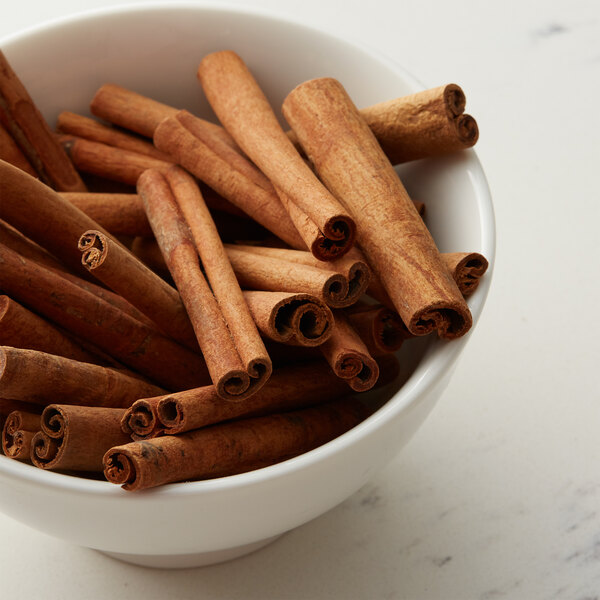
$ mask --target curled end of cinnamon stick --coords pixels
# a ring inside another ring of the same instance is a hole
[[[447,112],[450,117],[455,117],[460,115],[464,112],[466,104],[466,97],[461,87],[456,84],[449,84],[444,87],[443,96],[444,103]]]
[[[124,446],[110,449],[105,455],[103,459],[104,469],[104,474],[107,480],[111,483],[123,486],[124,489],[132,490],[137,489],[136,483],[137,477],[137,471],[133,460],[128,454]]]
[[[472,316],[466,304],[454,303],[438,303],[429,306],[425,309],[415,314],[407,327],[410,332],[418,336],[428,334],[437,329],[439,337],[450,340],[458,338],[465,334],[470,328],[472,324]]]
[[[169,434],[177,434],[184,420],[184,409],[180,402],[174,397],[164,397],[159,403],[157,409],[158,417],[167,430]]]
[[[43,469],[51,469],[58,460],[59,452],[60,454],[61,445],[58,440],[49,436],[45,433],[41,431],[35,434],[31,443],[31,462],[37,467]]]
[[[126,412],[121,420],[121,428],[124,433],[131,435],[134,440],[140,440],[158,436],[162,433],[162,429],[158,427],[154,404],[145,399],[140,399],[135,402]]]
[[[270,360],[263,358],[257,358],[250,361],[247,366],[247,371],[235,369],[228,372],[221,377],[216,383],[216,390],[218,395],[223,399],[234,402],[242,401],[252,395],[262,387],[269,378],[272,371],[272,366]]]
[[[99,231],[93,230],[88,230],[80,238],[78,242],[78,249],[83,253],[81,260],[84,267],[91,271],[101,265],[107,257],[107,247],[106,236]]]
[[[333,315],[330,309],[317,298],[308,294],[291,294],[276,303],[270,315],[268,331],[264,333],[278,342],[311,347],[320,345],[330,337],[333,329]]]
[[[478,253],[447,253],[442,256],[463,296],[468,296],[476,290],[479,284],[480,279],[485,273],[489,265],[487,259],[482,255]]]
[[[345,350],[339,357],[334,366],[335,373],[342,379],[346,379],[348,384],[354,391],[361,392],[371,389],[377,381],[379,376],[379,368],[376,361],[370,356],[353,350]]]
[[[318,259],[324,261],[329,261],[334,260],[343,256],[351,249],[354,243],[356,234],[356,227],[353,219],[345,215],[337,215],[327,221],[323,230],[313,241],[310,248],[312,254]]]
[[[470,115],[466,114],[462,114],[455,119],[454,121],[458,137],[465,147],[471,147],[477,142],[479,135],[478,125],[475,119]]]
[[[7,457],[18,460],[29,460],[31,441],[34,435],[33,429],[35,421],[40,419],[37,415],[33,415],[16,410],[8,414],[2,430],[2,440],[1,444],[3,452]]]

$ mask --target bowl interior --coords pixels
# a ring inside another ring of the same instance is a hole
[[[340,80],[359,107],[414,92],[422,87],[396,64],[368,50],[307,27],[257,13],[185,4],[114,9],[67,19],[16,35],[1,42],[3,50],[51,125],[63,109],[89,115],[88,104],[98,87],[107,82],[119,84],[163,102],[214,119],[196,78],[196,70],[202,56],[216,50],[231,49],[240,54],[253,72],[279,114],[282,101],[292,88],[306,79],[331,75]],[[494,225],[491,201],[483,172],[473,151],[434,160],[417,161],[398,169],[412,197],[426,202],[428,224],[441,251],[469,250],[483,253],[492,263],[494,252]],[[429,378],[436,377],[453,362],[466,342],[466,338],[449,344],[430,340],[420,340],[401,350],[402,372],[399,382],[376,395],[386,415],[402,411],[418,398],[420,385]],[[376,430],[378,420],[371,418],[337,440],[308,454],[262,470],[273,476],[307,464],[328,452],[340,451],[357,436],[369,435]],[[20,469],[24,477],[32,477],[52,485],[60,485],[68,476],[32,469],[26,465],[11,465],[9,469]],[[490,273],[469,302],[476,323],[489,287]],[[212,486],[218,482],[168,485],[173,494],[185,488],[199,490]],[[224,479],[243,483],[259,476],[252,473]],[[0,469],[7,468],[5,457],[0,457]],[[120,489],[107,483],[106,487],[117,493]],[[89,481],[93,487],[103,483]],[[86,485],[85,479],[74,485]]]

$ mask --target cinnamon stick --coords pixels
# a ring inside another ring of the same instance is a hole
[[[7,417],[2,430],[2,449],[5,455],[10,458],[23,461],[29,461],[32,440],[35,434],[40,428],[40,415],[17,410],[10,413]]]
[[[83,348],[64,333],[37,315],[28,310],[12,299],[5,295],[0,295],[0,345],[41,351],[84,362],[98,363],[98,357]]]
[[[341,311],[334,311],[335,322],[331,337],[323,344],[319,348],[321,352],[337,376],[346,381],[353,390],[361,392],[371,389],[375,384],[379,376],[379,369],[377,363],[370,354],[365,344],[349,322],[345,314]]]
[[[172,168],[165,176],[157,171],[147,171],[139,178],[138,191],[144,203],[145,209],[163,255],[186,308],[213,381],[219,394],[228,400],[239,401],[259,390],[271,373],[271,362],[243,300],[234,299],[239,288],[231,275],[228,263],[223,260],[224,252],[198,188],[193,179],[179,168]],[[198,256],[194,241],[198,246],[212,290],[208,285],[199,267]],[[182,207],[190,220],[191,232],[178,208]],[[193,212],[201,217],[192,219]]]
[[[125,409],[51,404],[44,409],[41,419],[41,430],[32,438],[31,459],[35,466],[44,469],[54,469],[91,472],[103,470],[102,459],[105,452],[112,446],[127,443],[129,437],[122,432],[119,424]]]
[[[152,237],[152,231],[146,217],[141,200],[136,194],[108,193],[62,193],[61,195],[113,235],[141,236]]]
[[[466,297],[473,293],[478,287],[480,278],[484,275],[488,267],[488,261],[483,255],[476,253],[456,252],[458,253],[446,253],[442,254],[442,258],[448,269],[452,275],[461,293]]]
[[[252,316],[262,335],[274,341],[287,344],[306,346],[318,346],[324,342],[330,337],[333,325],[333,315],[330,310],[321,300],[308,294],[298,294],[283,292],[245,291],[243,295]]]
[[[155,397],[137,400],[126,412],[122,422],[123,430],[131,433],[133,438],[137,440],[150,438],[165,434],[170,435],[178,434],[224,421],[246,416],[255,416],[291,410],[314,405],[338,398],[348,393],[348,386],[333,374],[330,368],[324,361],[318,359],[305,364],[290,366],[277,369],[264,387],[251,397],[239,403],[231,403],[220,398],[213,385]]]
[[[368,415],[368,410],[360,402],[350,399],[343,400],[288,413],[261,417],[212,426],[176,436],[167,436],[111,448],[104,457],[104,473],[109,482],[122,485],[125,490],[140,490],[171,482],[222,477],[259,468],[297,456],[329,441],[352,428]]]
[[[488,266],[488,262],[483,255],[476,253],[459,252],[455,253],[441,253],[441,259],[446,266],[461,293],[465,298],[474,292],[479,284],[479,280],[485,273]],[[372,297],[389,308],[393,308],[393,303],[380,280],[376,277],[372,277],[368,287],[367,293]]]
[[[348,306],[357,300],[358,296],[350,294],[349,281],[343,274],[315,267],[280,259],[265,255],[258,255],[254,252],[231,245],[226,245],[227,254],[240,285],[244,288],[266,291],[282,291],[296,293],[305,293],[315,296],[331,307],[338,308]]]
[[[391,163],[396,164],[461,150],[473,146],[477,141],[479,133],[476,121],[473,117],[464,113],[466,101],[463,90],[457,85],[449,84],[371,106],[359,112],[371,129]]]
[[[93,119],[68,111],[64,111],[59,114],[57,121],[57,132],[86,139],[90,141],[97,142],[164,161],[169,163],[169,158],[155,147],[151,142],[105,125]]]
[[[0,181],[2,181],[2,200],[0,204],[0,217],[35,242],[45,248],[77,273],[86,273],[81,265],[77,242],[82,232],[89,229],[99,229],[107,234],[98,224],[55,191],[29,175],[4,161],[0,161]]]
[[[351,248],[355,237],[355,225],[353,219],[337,200],[319,181],[300,156],[281,128],[265,96],[241,58],[231,51],[221,51],[204,57],[198,69],[198,76],[208,100],[221,122],[242,149],[271,181],[277,190],[297,206],[326,238],[321,258],[330,260],[343,255]]]
[[[3,290],[23,304],[57,324],[84,341],[88,341],[115,358],[169,390],[187,389],[207,384],[210,380],[202,357],[188,350],[110,304],[52,271],[48,270],[0,245],[0,278]]]
[[[38,351],[1,346],[0,351],[0,382],[3,395],[13,399],[46,405],[56,401],[67,404],[91,405],[124,408],[130,406],[137,398],[160,394],[164,392],[158,387],[110,368],[71,359]]]
[[[172,163],[149,156],[101,143],[70,135],[64,135],[59,137],[63,146],[77,169],[83,172],[131,185],[135,185],[139,176],[147,169],[167,170]]]
[[[358,242],[374,271],[381,280],[395,307],[411,333],[421,335],[437,330],[440,336],[449,339],[459,337],[468,331],[472,323],[471,314],[455,283],[441,259],[434,242],[395,171],[383,153],[373,134],[339,82],[328,78],[307,81],[293,90],[284,101],[283,112],[324,183],[351,211],[358,225]]]
[[[305,248],[305,244],[281,203],[270,181],[252,164],[218,135],[214,135],[213,130],[203,121],[184,111],[180,111],[160,123],[154,134],[154,142],[157,147],[170,155],[172,159],[192,173],[229,201],[293,247]]]
[[[130,252],[97,230],[90,230],[83,233],[77,245],[82,253],[82,264],[96,277],[114,291],[125,298],[155,323],[162,332],[195,351],[198,347],[194,332],[185,308],[177,291],[147,267]]]
[[[25,88],[11,67],[3,53],[0,51],[0,107],[7,121],[7,127],[18,144],[43,181],[57,190],[66,191],[86,191],[85,186],[64,151],[56,140],[52,131]]]
[[[22,152],[10,133],[2,123],[2,110],[0,107],[0,159],[5,161],[17,167],[31,175],[37,178],[37,174],[35,170]]]
[[[326,262],[319,260],[312,254],[306,251],[283,248],[274,248],[255,245],[239,245],[230,247],[263,256],[265,256],[322,269],[324,271],[340,273],[347,280],[347,302],[352,305],[367,289],[371,278],[371,270],[364,258],[356,248],[351,249],[348,254],[338,259]]]
[[[53,271],[58,275],[90,293],[101,298],[136,319],[147,324],[152,324],[145,316],[122,297],[106,289],[79,277],[67,270],[65,266],[39,246],[5,223],[0,220],[0,238],[5,246],[23,257],[33,261],[44,267]]]
[[[350,312],[345,313],[349,322],[364,343],[370,355],[376,357],[399,350],[405,340],[413,336],[408,331],[397,312],[384,306],[367,306],[355,311],[353,306]]]

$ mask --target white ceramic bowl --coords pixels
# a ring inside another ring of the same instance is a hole
[[[447,384],[459,355],[470,335],[456,341],[421,340],[406,345],[411,351],[399,353],[403,361],[402,381],[379,393],[380,409],[356,428],[322,447],[283,463],[245,474],[208,481],[174,484],[141,493],[128,493],[111,484],[44,471],[0,456],[0,510],[35,529],[134,563],[151,566],[180,567],[208,564],[242,555],[329,510],[355,492],[403,446],[422,423]],[[229,48],[242,55],[276,108],[295,85],[309,78],[332,75],[341,81],[359,107],[416,91],[424,87],[390,60],[364,48],[316,30],[267,15],[236,9],[169,4],[105,10],[62,20],[4,39],[0,45],[51,124],[62,109],[86,113],[93,92],[106,81],[120,84],[174,106],[187,108],[201,115],[212,115],[196,81],[196,69],[203,54]],[[459,155],[405,165],[399,170],[412,196],[426,201],[428,224],[441,251],[480,251],[494,264],[495,233],[492,203],[483,171],[473,150]],[[491,279],[491,268],[469,301],[475,324],[481,312]]]

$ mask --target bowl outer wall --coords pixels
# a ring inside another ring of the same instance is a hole
[[[78,544],[115,552],[157,554],[204,552],[250,543],[286,531],[323,513],[358,489],[409,440],[439,397],[470,334],[451,344],[435,342],[407,383],[378,412],[356,428],[327,445],[284,463],[243,475],[211,481],[177,484],[133,495],[105,482],[86,480],[43,471],[0,457],[0,501],[4,512],[33,527]],[[89,100],[100,84],[111,81],[207,117],[212,113],[201,96],[195,74],[200,57],[211,51],[229,47],[242,55],[277,108],[288,91],[303,80],[320,76],[337,76],[360,107],[414,91],[422,87],[401,68],[377,54],[313,29],[255,12],[182,4],[105,10],[39,27],[2,42],[2,48],[51,123],[62,109],[86,113]],[[434,218],[433,233],[441,250],[464,249],[481,251],[493,262],[495,240],[493,211],[485,177],[473,150],[458,157],[414,163],[400,170],[417,189],[434,192],[442,185],[444,201],[427,198],[428,211]],[[469,303],[476,323],[491,281],[491,270]]]

